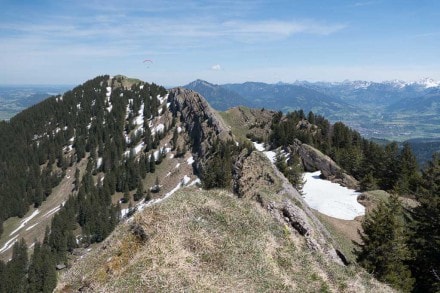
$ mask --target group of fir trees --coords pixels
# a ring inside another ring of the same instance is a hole
[[[323,117],[310,112],[306,117],[302,111],[295,111],[284,116],[280,111],[273,116],[269,141],[273,147],[286,146],[294,144],[295,139],[313,146],[332,158],[342,168],[361,182],[361,188],[365,190],[378,188],[386,190],[395,190],[402,194],[414,194],[417,190],[419,171],[416,159],[409,145],[405,144],[401,149],[397,143],[393,142],[383,146],[361,137],[359,133],[339,122],[332,125]],[[314,122],[313,125],[308,119]]]
[[[41,292],[52,292],[55,287],[57,282],[56,265],[56,261],[47,241],[46,237],[42,245],[38,240],[34,245],[33,253],[30,260],[28,256],[28,248],[24,240],[22,239],[14,244],[12,256],[11,260],[6,264],[2,261],[0,261],[0,292],[17,293],[30,292],[28,293]]]
[[[283,154],[279,151],[277,151],[275,159],[275,164],[278,170],[282,172],[292,185],[301,193],[305,182],[303,178],[303,172],[304,172],[301,161],[298,155],[294,154],[290,154],[290,158],[288,158]]]
[[[99,76],[59,96],[49,98],[25,110],[14,117],[8,122],[4,121],[0,122],[0,202],[0,223],[11,216],[24,216],[31,205],[38,207],[46,198],[65,175],[65,170],[89,154],[95,159],[102,158],[101,169],[105,172],[117,167],[127,146],[124,134],[135,137],[131,144],[135,143],[138,138],[132,130],[134,116],[138,115],[143,104],[143,113],[146,126],[144,130],[149,130],[148,123],[150,119],[158,115],[160,106],[157,96],[164,96],[166,92],[165,88],[152,84],[135,84],[129,89],[122,87],[113,88],[109,97],[107,87],[122,83],[122,80],[111,79],[112,84],[108,83],[110,76]],[[147,147],[159,143],[156,138],[147,133],[143,138],[150,142]]]
[[[231,188],[232,172],[234,159],[238,154],[238,149],[234,142],[230,141],[224,142],[219,139],[216,139],[209,151],[209,154],[206,156],[208,159],[203,169],[202,180],[204,188],[208,189],[215,188]]]
[[[387,202],[381,203],[371,214],[367,215],[362,225],[361,242],[355,252],[359,263],[380,280],[404,292],[438,292],[440,288],[440,158],[437,154],[429,164],[427,168],[423,170],[418,191],[416,196],[418,203],[416,207],[404,209],[396,195],[391,196]]]
[[[130,89],[114,88],[110,95],[106,96],[109,76],[100,76],[66,93],[62,96],[50,98],[18,115],[9,122],[0,122],[0,200],[6,204],[0,206],[0,225],[4,219],[13,216],[24,216],[31,204],[37,208],[64,176],[64,170],[88,155],[88,165],[82,177],[76,168],[73,193],[54,217],[42,243],[35,242],[33,256],[24,264],[23,260],[24,242],[19,242],[11,261],[7,263],[0,262],[0,292],[51,292],[56,284],[55,264],[66,263],[68,254],[79,245],[86,245],[103,240],[114,228],[120,217],[120,206],[112,204],[111,196],[117,191],[123,192],[137,189],[134,200],[138,199],[144,193],[141,180],[150,172],[154,172],[157,161],[153,154],[161,134],[151,135],[148,121],[159,114],[157,95],[164,96],[166,92],[165,88],[152,84],[136,84]],[[145,119],[143,137],[150,142],[136,160],[132,154],[124,154],[127,148],[134,147],[139,140],[137,136],[133,136],[133,113],[139,114],[142,106]],[[128,143],[124,137],[129,135],[133,138]],[[97,165],[98,157],[102,164]]]
[[[296,111],[283,116],[281,112],[273,116],[270,142],[273,147],[293,145],[295,139],[312,145],[328,155],[350,174],[360,181],[362,190],[383,189],[403,196],[412,195],[419,204],[413,208],[403,207],[397,195],[391,196],[387,202],[380,203],[376,209],[366,217],[362,225],[361,242],[355,251],[358,263],[380,280],[404,292],[438,292],[440,288],[440,159],[437,155],[420,174],[416,159],[409,145],[405,144],[401,148],[394,142],[382,146],[363,138],[355,131],[340,123],[331,124],[321,116],[311,113],[306,117],[302,111]],[[288,165],[285,157],[278,154],[276,164],[287,175]],[[317,126],[308,125],[305,120]]]

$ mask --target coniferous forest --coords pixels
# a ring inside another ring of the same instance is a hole
[[[0,260],[0,292],[51,292],[56,284],[55,265],[67,263],[67,253],[77,247],[104,240],[119,222],[121,213],[119,204],[113,204],[111,197],[115,192],[125,192],[139,189],[140,180],[154,170],[149,166],[156,164],[152,151],[158,144],[159,134],[133,132],[134,125],[133,116],[125,113],[138,113],[143,106],[144,124],[159,114],[159,102],[156,96],[165,96],[167,90],[154,84],[134,83],[131,88],[122,87],[122,77],[99,76],[77,87],[61,96],[52,97],[22,112],[7,122],[0,122],[0,223],[12,216],[23,217],[31,206],[39,207],[65,175],[65,170],[83,159],[87,159],[87,166],[82,177],[77,168],[72,194],[52,220],[51,226],[47,227],[44,241],[35,243],[31,257],[28,256],[28,248],[23,240],[14,243],[12,259],[6,264]],[[144,151],[136,161],[131,153],[126,154],[126,149],[138,143],[142,136],[145,141]],[[148,124],[141,128],[150,130]]]

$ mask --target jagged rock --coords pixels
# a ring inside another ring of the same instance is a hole
[[[307,236],[312,229],[310,225],[306,219],[307,219],[307,217],[303,210],[302,210],[298,207],[290,203],[288,203],[282,208],[282,212],[294,229],[295,228],[302,236]]]
[[[261,196],[259,196],[262,187],[265,187],[274,185],[275,179],[273,175],[260,161],[267,159],[261,153],[253,151],[248,157],[240,156],[239,160],[236,163],[237,169],[240,169],[237,173],[237,180],[235,180],[235,186],[234,191],[241,197],[257,198],[260,197],[259,201],[262,201]],[[239,168],[241,165],[241,169]]]
[[[174,88],[169,91],[168,101],[170,104],[170,109],[173,114],[182,120],[188,134],[193,142],[192,145],[196,163],[195,165],[196,171],[200,172],[206,159],[206,155],[209,149],[217,138],[218,138],[224,141],[233,139],[232,134],[229,128],[217,113],[206,101],[199,93],[183,88]]]
[[[300,141],[295,139],[294,143],[291,147],[291,151],[299,155],[302,161],[305,171],[312,172],[320,170],[323,178],[342,185],[353,189],[358,189],[359,185],[358,181],[356,179],[349,175],[332,160],[332,159],[313,147]]]

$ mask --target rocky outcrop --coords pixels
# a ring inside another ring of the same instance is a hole
[[[350,188],[355,189],[359,188],[359,184],[356,179],[349,175],[341,168],[329,157],[313,147],[300,141],[296,139],[293,145],[290,146],[291,150],[290,151],[297,154],[301,158],[304,168],[305,172],[312,172],[320,170],[323,178]]]
[[[229,128],[217,113],[206,101],[199,93],[183,88],[174,88],[169,91],[168,101],[170,104],[170,109],[174,116],[178,118],[182,121],[191,140],[192,144],[193,153],[195,157],[195,164],[196,170],[200,171],[206,158],[205,158],[208,151],[216,139],[224,140],[224,141],[233,139]]]
[[[300,193],[294,188],[280,171],[260,152],[255,151],[241,161],[242,173],[237,183],[238,187],[238,195],[242,197],[253,198],[274,217],[280,222],[290,226],[293,230],[297,232],[299,237],[303,238],[308,248],[314,251],[322,253],[332,260],[340,264],[344,264],[334,248],[330,234],[322,224],[316,217],[313,212],[304,201]]]

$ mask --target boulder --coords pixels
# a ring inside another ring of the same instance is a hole
[[[296,153],[301,159],[303,165],[306,172],[312,172],[320,170],[323,178],[342,185],[343,186],[354,189],[359,189],[359,183],[356,179],[349,175],[340,167],[328,156],[311,146],[307,144],[303,143],[297,139],[295,139],[294,144],[290,146],[292,152]]]

